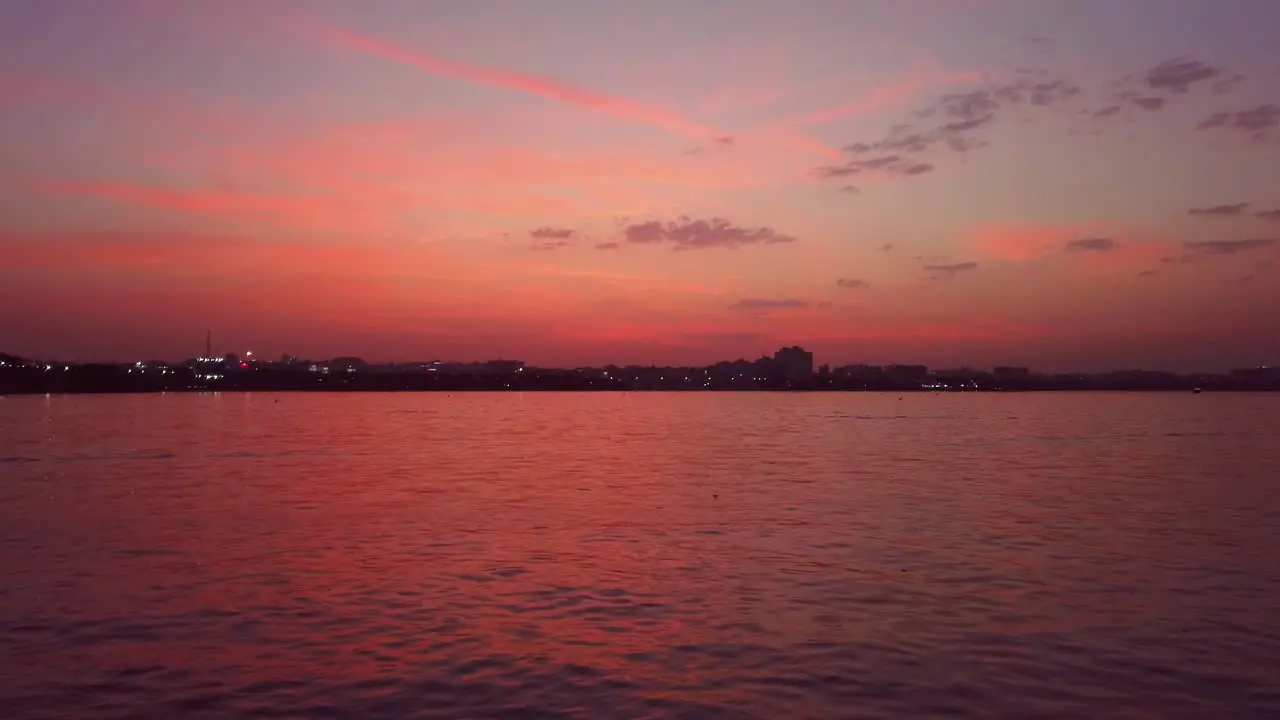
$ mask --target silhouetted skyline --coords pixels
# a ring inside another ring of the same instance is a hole
[[[589,390],[777,391],[906,391],[1221,390],[1280,390],[1280,367],[1238,368],[1226,373],[1183,374],[1135,369],[1102,373],[1042,373],[1023,366],[936,368],[916,364],[816,366],[812,352],[793,345],[753,359],[724,360],[703,366],[612,365],[551,368],[530,366],[521,360],[503,359],[475,362],[421,361],[373,364],[353,355],[319,361],[287,355],[273,361],[252,354],[205,355],[176,364],[153,360],[128,363],[69,364],[57,361],[26,359],[0,353],[0,394],[98,392],[207,391],[268,391]]]

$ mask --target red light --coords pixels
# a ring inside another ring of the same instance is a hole
[[[247,369],[248,367],[247,363],[246,362],[242,362],[241,364],[241,368],[243,369]]]

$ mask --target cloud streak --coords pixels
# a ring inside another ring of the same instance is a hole
[[[228,220],[259,223],[273,221],[286,228],[316,230],[385,229],[389,224],[392,205],[387,197],[370,197],[346,200],[321,193],[249,193],[230,187],[168,188],[111,182],[51,182],[34,184],[27,188],[39,194],[50,196],[89,198],[166,211]]]
[[[530,244],[529,249],[536,251],[552,251],[563,248],[573,246],[572,241],[563,239],[550,239]]]
[[[561,228],[542,227],[529,231],[530,238],[541,240],[567,240],[573,237],[575,231],[571,229]]]
[[[931,274],[933,280],[949,280],[960,274],[976,270],[980,265],[976,262],[959,262],[961,263],[927,265],[923,268],[925,272]]]
[[[1083,238],[1069,241],[1065,246],[1065,250],[1069,252],[1105,252],[1110,251],[1116,248],[1117,244],[1113,239],[1107,238]]]
[[[735,225],[723,218],[713,218],[709,220],[696,220],[683,216],[676,220],[664,223],[657,220],[631,224],[624,229],[623,236],[629,244],[670,244],[675,250],[688,250],[714,248],[734,249],[745,246],[763,244],[767,245],[794,243],[796,238],[779,232],[769,227],[746,228]]]
[[[980,80],[973,72],[951,72],[939,77],[937,72],[924,68],[917,68],[898,80],[877,86],[854,100],[820,109],[793,120],[790,124],[798,126],[820,125],[904,105],[933,81],[939,81],[945,84],[968,84]]]
[[[402,47],[391,42],[316,20],[306,22],[303,28],[308,35],[329,45],[357,51],[418,69],[432,75],[534,95],[572,106],[604,113],[635,122],[660,128],[680,136],[699,139],[724,138],[726,133],[686,119],[675,113],[623,97],[587,89],[554,79],[529,73],[470,64]]]
[[[811,302],[795,299],[767,299],[750,298],[740,300],[730,306],[730,310],[755,312],[784,309],[798,309],[810,307]]]
[[[862,290],[867,289],[871,286],[867,281],[851,278],[839,278],[836,282],[837,286],[845,289],[854,290]]]
[[[1223,204],[1205,207],[1196,208],[1192,208],[1187,211],[1188,215],[1202,217],[1231,217],[1243,215],[1250,204],[1246,202],[1231,204]]]
[[[854,159],[842,164],[818,167],[815,174],[822,179],[846,178],[867,173],[879,173],[892,176],[911,177],[925,174],[934,170],[934,165],[910,160],[898,155],[888,155],[865,159]]]
[[[1190,254],[1198,256],[1226,256],[1268,248],[1276,245],[1278,241],[1273,238],[1253,238],[1255,239],[1195,241],[1184,242],[1183,246]]]

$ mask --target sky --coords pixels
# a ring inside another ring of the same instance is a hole
[[[1188,371],[1280,363],[1280,51],[1274,47],[1280,4],[1271,0],[556,0],[184,0],[0,0],[0,352],[71,361],[187,358],[203,353],[207,330],[216,351],[320,358],[354,354],[371,361],[519,359],[542,366],[711,363],[803,344],[819,363],[920,363],[935,367],[1017,365],[1055,371],[1142,367]]]

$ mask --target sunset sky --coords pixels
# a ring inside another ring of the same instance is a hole
[[[537,365],[708,363],[803,344],[823,363],[1025,364],[1048,370],[1123,368],[1216,369],[1280,362],[1280,5],[1276,0],[341,0],[0,0],[0,352],[71,360],[180,359],[202,353],[206,329],[220,352],[397,360],[518,358]]]

